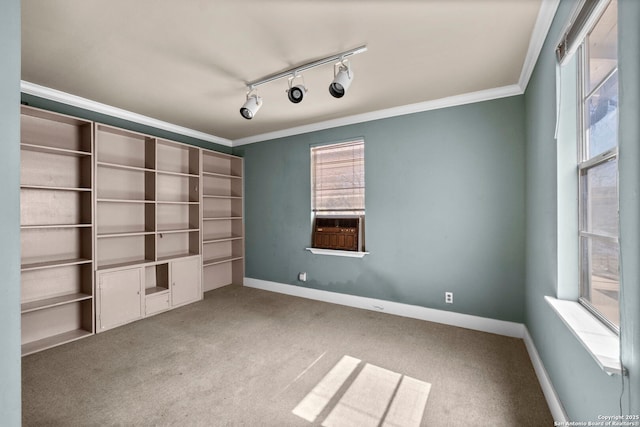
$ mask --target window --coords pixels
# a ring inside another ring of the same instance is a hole
[[[364,247],[363,234],[364,230],[365,196],[364,141],[361,139],[353,141],[311,147],[311,205],[314,222],[314,234],[312,246],[318,248],[351,250],[362,251]],[[351,234],[352,237],[346,237],[344,233]],[[355,240],[344,240],[352,238],[355,233]]]
[[[579,99],[578,186],[580,285],[580,302],[617,333],[619,327],[619,294],[620,287],[619,268],[618,171],[618,89],[617,36],[617,0],[612,0],[590,28],[578,49]]]

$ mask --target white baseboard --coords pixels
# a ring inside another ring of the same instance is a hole
[[[384,312],[390,314],[454,326],[511,337],[522,338],[524,331],[524,324],[487,318],[406,304],[315,289],[244,277],[244,286],[266,290],[289,295],[374,311]]]
[[[540,358],[533,341],[525,325],[517,323],[446,311],[370,298],[314,289],[245,277],[244,286],[300,297],[363,309],[384,312],[390,314],[470,329],[474,330],[523,339],[528,353],[552,415],[555,421],[568,421],[567,416]]]
[[[523,339],[533,366],[547,403],[551,412],[554,421],[567,423],[569,420],[558,396],[553,386],[541,359],[538,353],[532,338],[525,325]]]

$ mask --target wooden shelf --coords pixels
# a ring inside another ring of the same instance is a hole
[[[45,153],[62,155],[78,157],[90,156],[93,154],[89,152],[66,149],[48,146],[34,144],[24,143],[20,144],[21,149],[25,150]]]
[[[171,256],[166,256],[158,257],[157,261],[161,262],[168,261],[178,258],[181,258],[199,255],[198,253],[190,252],[182,252],[184,253],[175,254],[169,255]]]
[[[65,187],[53,186],[31,185],[21,185],[20,188],[26,190],[37,190],[58,191],[62,191],[85,192],[91,192],[92,190],[91,188],[81,187]]]
[[[155,169],[146,168],[144,167],[132,166],[121,164],[107,162],[102,162],[100,161],[95,164],[100,167],[105,167],[110,168],[119,169],[149,173],[155,173]]]
[[[207,176],[224,178],[237,179],[242,179],[242,176],[233,175],[218,173],[213,172],[209,172],[203,171],[203,176]]]
[[[91,295],[83,293],[72,293],[74,294],[63,295],[30,302],[21,304],[21,312],[24,313],[48,308],[70,303],[91,299],[92,297]]]
[[[99,239],[104,238],[110,238],[129,237],[138,236],[151,235],[155,233],[156,232],[150,231],[135,231],[131,232],[127,232],[109,233],[98,234],[95,236]]]
[[[92,227],[91,223],[87,224],[61,224],[39,225],[21,225],[21,230],[36,229],[45,229],[68,228],[79,228]]]
[[[227,220],[240,220],[243,218],[240,216],[234,216],[232,217],[205,217],[204,216],[203,221],[208,221]]]
[[[203,240],[203,244],[219,243],[224,242],[239,240],[241,240],[244,238],[241,236],[231,236],[229,237],[224,237],[213,239]]]
[[[165,175],[169,175],[183,177],[188,177],[199,178],[199,175],[195,174],[169,171],[157,169],[156,171],[158,174]]]
[[[149,200],[127,199],[117,199],[105,198],[95,199],[99,203],[148,203],[153,204],[156,202],[153,200]]]
[[[231,262],[239,260],[241,260],[244,258],[241,256],[228,256],[230,257],[217,258],[215,259],[203,260],[203,267]]]
[[[168,234],[179,233],[198,232],[200,228],[168,228],[166,229],[162,228],[164,229],[159,229],[157,230],[157,234]]]
[[[242,197],[241,196],[221,195],[216,195],[206,194],[202,196],[204,197],[202,198],[217,199],[242,199]]]
[[[194,201],[171,201],[161,200],[157,200],[156,204],[173,205],[198,205],[199,203],[200,202]]]
[[[156,287],[145,288],[145,294],[146,296],[164,293],[168,293],[169,289],[165,287],[154,286]]]
[[[63,344],[93,335],[92,331],[88,331],[83,329],[78,329],[51,336],[46,338],[31,342],[22,345],[22,356],[24,356],[44,350]]]
[[[103,264],[105,265],[98,266],[97,270],[105,270],[119,268],[129,267],[134,266],[138,266],[149,263],[153,263],[155,261],[151,259],[133,259],[133,260],[116,263],[108,264]]]
[[[91,259],[81,258],[74,259],[70,259],[55,261],[26,264],[21,265],[21,271],[30,271],[44,269],[76,265],[87,264],[91,263],[93,261]]]

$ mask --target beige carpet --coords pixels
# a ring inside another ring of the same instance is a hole
[[[97,426],[121,425],[272,426],[412,425],[437,426],[541,426],[554,425],[522,340],[303,299],[233,285],[208,293],[203,301],[146,319],[70,344],[23,358],[23,425]],[[337,369],[339,378],[324,382]]]

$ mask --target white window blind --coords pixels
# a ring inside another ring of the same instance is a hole
[[[359,140],[343,143],[311,147],[312,195],[312,210],[318,214],[344,214],[363,215],[365,208],[365,182],[364,159],[364,140]]]

